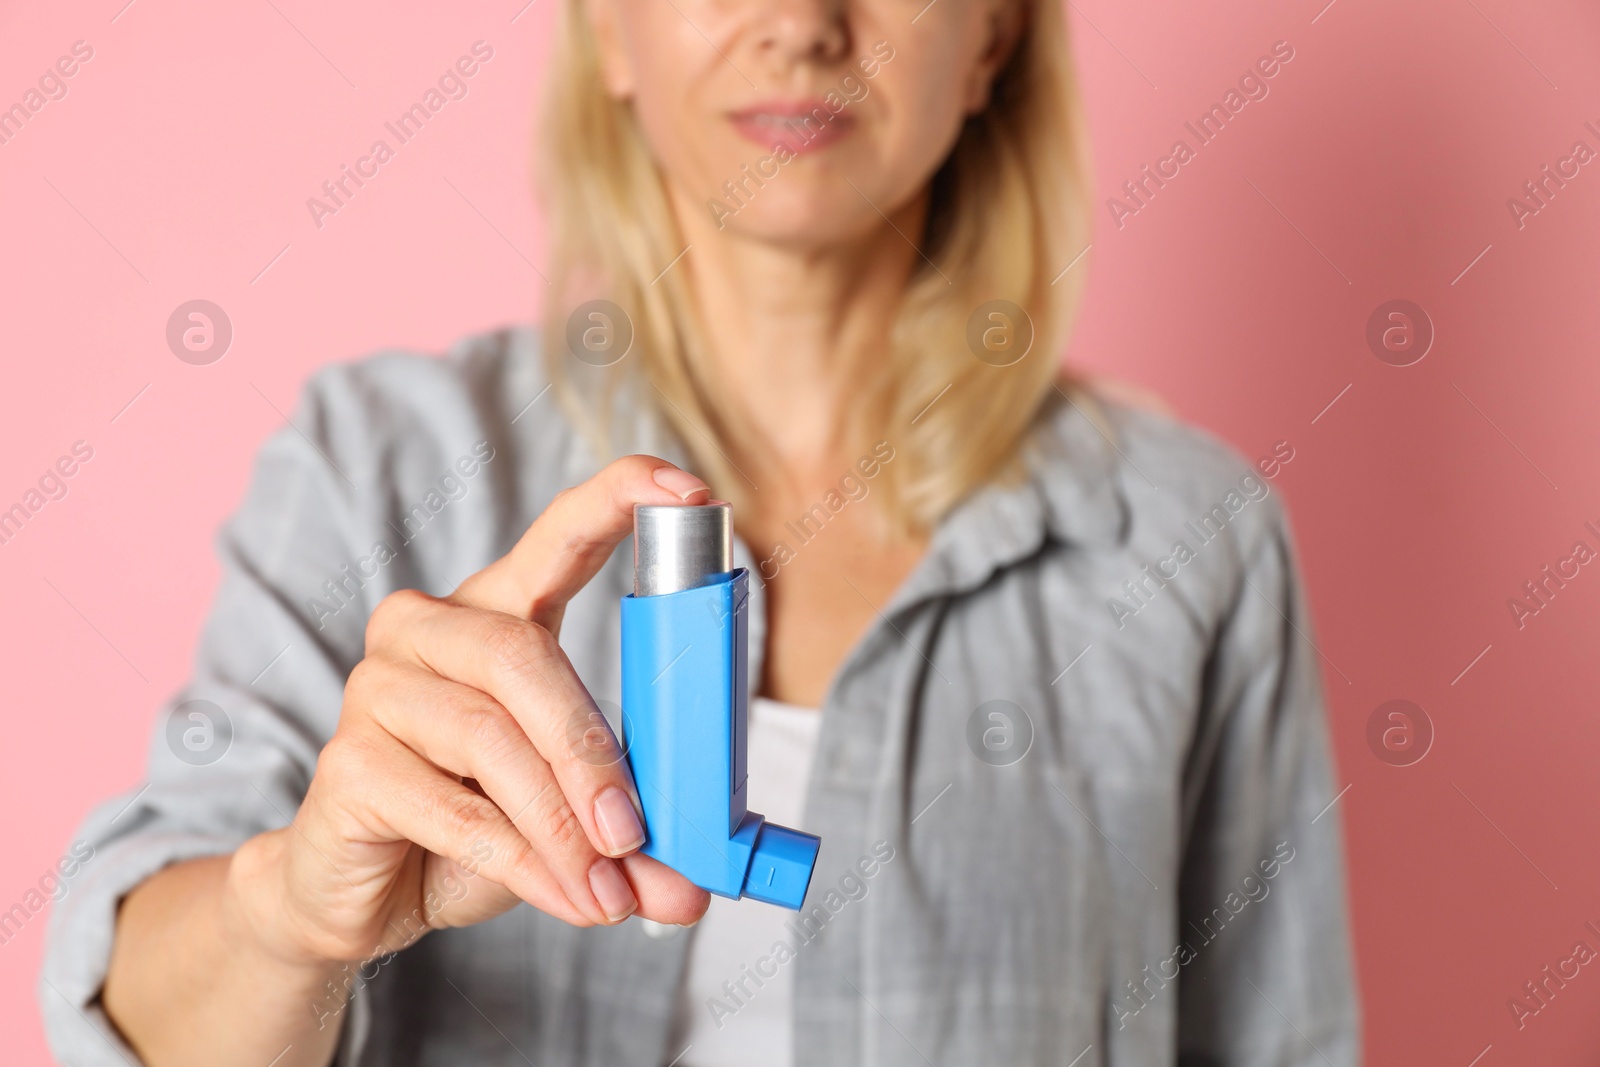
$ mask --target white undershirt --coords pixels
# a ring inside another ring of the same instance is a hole
[[[756,968],[758,958],[769,956],[775,942],[794,940],[783,928],[795,915],[787,909],[751,900],[732,901],[713,895],[708,911],[694,929],[674,1024],[673,1055],[686,1048],[675,1067],[741,1067],[756,1061],[770,1067],[790,1067],[792,1062],[793,998],[793,961],[777,966],[777,973],[757,987],[742,968]],[[748,808],[778,824],[801,829],[806,786],[821,720],[821,712],[757,697],[750,704],[748,727]],[[707,1003],[713,998],[735,1011],[715,1019]],[[743,978],[745,987],[731,999],[723,984]]]

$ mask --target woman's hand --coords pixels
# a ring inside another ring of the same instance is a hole
[[[690,924],[704,913],[710,897],[675,872],[636,851],[644,840],[639,804],[621,749],[557,641],[565,604],[595,575],[630,529],[634,504],[704,503],[710,490],[697,478],[656,458],[632,456],[614,462],[590,480],[557,496],[511,551],[441,600],[412,590],[393,593],[376,608],[367,626],[366,655],[348,679],[337,732],[322,751],[306,796],[292,826],[254,838],[238,851],[229,872],[227,893],[238,932],[281,959],[306,963],[366,959],[406,947],[429,929],[473,924],[500,914],[521,901],[574,925],[614,924],[635,913],[663,923]]]

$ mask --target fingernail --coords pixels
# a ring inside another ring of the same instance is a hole
[[[631,800],[622,789],[615,785],[604,790],[594,801],[594,816],[605,850],[610,856],[621,856],[636,849],[645,842],[645,832]]]
[[[710,489],[703,481],[688,472],[673,466],[664,466],[656,469],[653,474],[654,481],[663,488],[677,495],[679,499],[686,502],[700,494],[709,495]]]
[[[615,862],[602,857],[592,865],[589,874],[589,882],[592,890],[603,911],[611,922],[619,922],[633,913],[638,905],[634,893]]]

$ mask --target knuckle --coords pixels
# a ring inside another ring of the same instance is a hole
[[[539,822],[540,832],[544,841],[558,850],[565,851],[579,845],[585,838],[585,832],[574,808],[560,792],[552,790],[556,798],[541,813]]]
[[[459,840],[467,840],[490,837],[494,808],[492,802],[470,791],[452,792],[436,801],[435,813],[441,825],[452,838]]]
[[[347,678],[344,693],[345,705],[365,706],[370,702],[380,686],[380,677],[383,673],[383,666],[376,657],[368,656],[357,663]]]
[[[524,840],[509,849],[505,856],[496,855],[498,880],[509,887],[537,885],[547,877],[546,869],[532,846]]]
[[[406,619],[412,617],[420,606],[434,599],[419,591],[412,589],[401,589],[387,595],[379,603],[369,617],[365,633],[366,647],[369,653],[374,649],[382,646],[393,638]]]
[[[559,511],[570,505],[577,492],[577,487],[565,487],[557,492],[552,498],[546,510],[551,511]]]
[[[533,623],[511,616],[503,616],[490,623],[484,644],[490,665],[497,673],[518,680],[538,669],[548,656],[551,639],[547,631]]]
[[[562,733],[564,744],[560,752],[552,755],[552,762],[559,758],[569,764],[580,763],[589,767],[603,768],[612,766],[621,760],[623,754],[612,730],[601,712],[591,704],[574,709],[568,716]]]
[[[319,753],[316,774],[336,793],[348,791],[369,782],[373,774],[373,750],[355,731],[341,730],[336,732]]]
[[[460,712],[461,727],[465,741],[475,761],[492,767],[510,757],[526,743],[525,736],[513,717],[499,704],[489,700],[469,702]]]

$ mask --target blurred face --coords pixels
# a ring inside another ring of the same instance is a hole
[[[820,247],[862,237],[883,226],[883,217],[917,200],[955,143],[966,117],[986,107],[992,82],[1017,42],[1024,16],[1021,0],[760,0],[588,0],[608,91],[630,102],[680,215],[693,211],[717,230],[796,247]]]

